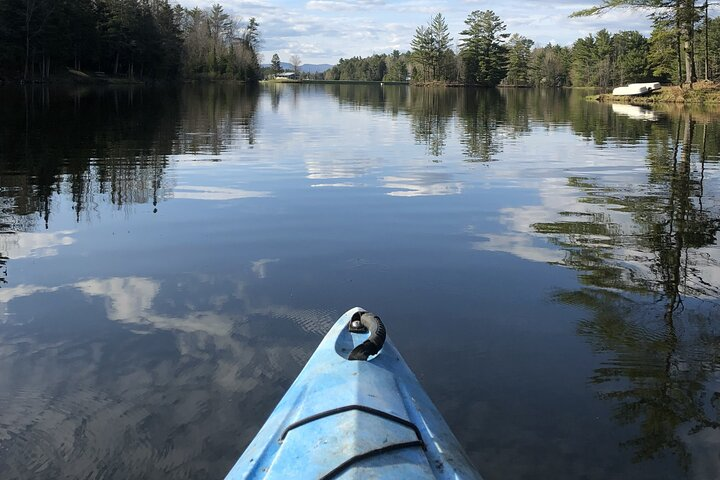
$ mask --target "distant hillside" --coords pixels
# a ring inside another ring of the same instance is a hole
[[[323,72],[333,67],[333,65],[327,64],[303,64],[299,67],[301,72],[310,73],[316,73]],[[281,62],[281,65],[284,70],[291,71],[293,68],[291,64],[286,62]],[[266,68],[270,67],[270,64],[263,64],[262,67]]]

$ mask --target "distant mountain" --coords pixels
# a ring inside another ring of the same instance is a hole
[[[333,67],[333,65],[327,64],[304,64],[300,65],[300,72],[313,73],[318,73],[323,72]],[[291,64],[286,62],[281,62],[281,67],[287,71],[291,71],[293,68]],[[267,68],[271,66],[270,64],[262,64],[262,68]]]

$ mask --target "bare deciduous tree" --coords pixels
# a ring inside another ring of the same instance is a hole
[[[299,75],[299,68],[302,64],[302,62],[299,56],[294,54],[289,57],[289,60],[291,64],[296,75]]]

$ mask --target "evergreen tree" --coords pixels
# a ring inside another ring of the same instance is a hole
[[[209,69],[211,73],[215,73],[219,71],[220,67],[220,59],[224,50],[225,41],[231,34],[233,27],[233,23],[220,4],[214,4],[207,16],[206,22],[210,37],[211,43],[211,50],[208,59]]]
[[[491,10],[485,11],[473,11],[465,21],[467,28],[461,32],[461,54],[464,60],[467,82],[484,86],[497,86],[507,73],[507,48],[504,43],[508,36],[505,32],[505,25],[499,17]]]
[[[416,81],[433,81],[449,79],[451,66],[454,62],[451,47],[451,40],[446,22],[442,14],[438,13],[429,21],[428,26],[419,26],[411,43],[413,60],[420,66],[420,70],[416,70]]]
[[[282,68],[280,59],[279,55],[276,53],[272,55],[271,64],[271,70],[274,75],[276,75],[282,72]]]
[[[702,65],[702,77],[711,80],[717,80],[720,75],[720,57],[717,52],[720,52],[720,18],[713,18],[707,20],[707,25],[703,24],[702,29],[698,38],[697,60],[699,65]]]
[[[530,56],[529,75],[531,85],[539,87],[560,87],[570,85],[570,66],[572,62],[572,55],[569,48],[549,44],[541,48],[536,48],[532,51]]]
[[[449,69],[451,64],[452,56],[451,45],[452,39],[449,34],[447,24],[442,14],[438,13],[432,18],[429,28],[431,33],[432,49],[431,53],[432,65],[432,80],[447,80],[449,77]]]
[[[636,31],[622,31],[612,36],[612,41],[614,49],[615,64],[614,73],[615,71],[614,84],[620,85],[647,80],[649,75],[648,66],[648,57],[649,51],[647,39]]]
[[[426,81],[431,79],[432,53],[433,44],[431,31],[428,27],[422,26],[416,27],[416,32],[411,42],[413,60],[420,66],[420,70],[416,70],[412,80]]]
[[[604,0],[600,5],[575,12],[571,16],[587,16],[600,14],[610,9],[621,7],[631,8],[644,7],[650,11],[649,16],[654,19],[666,21],[675,26],[676,36],[676,44],[678,63],[678,78],[684,67],[685,73],[684,82],[691,85],[697,78],[695,64],[694,38],[695,34],[695,25],[699,18],[698,10],[703,7],[696,6],[694,0]]]
[[[407,55],[402,55],[398,50],[394,50],[391,55],[386,58],[387,71],[383,79],[385,81],[405,81],[408,75],[407,62]]]
[[[216,4],[208,12],[197,9],[188,10],[178,5],[171,6],[169,0],[0,0],[0,75],[32,81],[45,80],[52,73],[63,72],[67,69],[104,72],[135,79],[171,78],[181,73],[188,75],[229,72],[238,73],[237,77],[249,79],[257,76],[257,51],[259,47],[259,28],[255,19],[251,19],[241,38],[235,38],[236,25],[223,10],[222,6]]]
[[[576,40],[572,46],[572,65],[570,74],[573,86],[592,86],[594,80],[593,75],[596,59],[596,49],[594,36],[590,33],[588,36]]]
[[[678,68],[677,45],[677,35],[674,24],[667,20],[656,20],[649,41],[649,46],[648,59],[652,76],[666,82],[669,81],[675,84],[681,82],[681,73]]]
[[[612,38],[609,32],[605,29],[601,29],[595,36],[595,48],[593,54],[593,61],[594,67],[590,85],[606,88],[610,87],[613,83],[614,67],[614,50]]]
[[[513,34],[508,41],[508,72],[505,81],[508,85],[521,86],[525,86],[529,84],[529,66],[531,49],[534,43],[533,41],[517,34]]]

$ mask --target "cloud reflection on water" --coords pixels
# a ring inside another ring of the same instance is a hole
[[[53,232],[18,232],[8,233],[0,235],[0,253],[4,253],[9,259],[32,258],[36,258],[54,256],[58,254],[58,247],[72,245],[75,241],[74,235],[76,230],[64,230]]]
[[[262,198],[271,196],[271,193],[266,191],[257,191],[245,190],[234,188],[206,186],[178,185],[169,195],[176,199],[209,200],[217,201],[220,200],[233,200],[249,198]]]
[[[155,476],[179,478],[222,477],[240,452],[226,446],[246,444],[306,359],[320,334],[324,333],[336,317],[334,312],[258,303],[240,280],[197,277],[192,281],[161,281],[146,277],[95,278],[60,286],[21,285],[0,290],[0,305],[12,314],[4,316],[4,328],[0,335],[0,409],[0,447],[4,452],[0,468],[6,478],[80,478],[101,470],[121,469],[126,478]],[[55,312],[44,312],[45,295],[61,293],[66,300],[65,307]],[[202,283],[210,280],[216,295],[210,300],[202,295]],[[101,299],[102,312],[99,316],[92,299]],[[73,324],[80,318],[84,323],[79,331]],[[71,292],[82,293],[83,302]],[[123,326],[119,331],[110,324]]]
[[[384,188],[394,190],[386,194],[390,196],[401,197],[434,196],[457,195],[462,194],[463,186],[463,182],[450,180],[449,175],[440,173],[424,173],[408,176],[386,176],[381,179]]]

